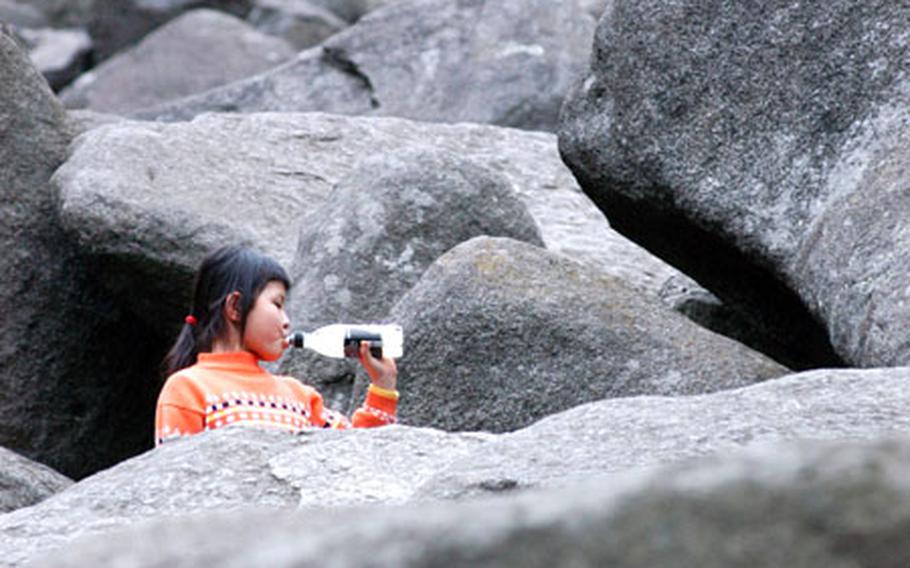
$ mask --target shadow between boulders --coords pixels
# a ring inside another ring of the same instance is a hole
[[[730,315],[726,319],[710,318],[693,318],[717,332],[739,341],[795,370],[806,370],[816,368],[845,367],[846,363],[835,353],[824,327],[811,313],[795,293],[769,270],[716,234],[697,225],[681,214],[662,209],[652,202],[635,200],[618,191],[589,192],[590,197],[606,215],[612,228],[691,277],[722,300]],[[591,182],[582,181],[583,186],[592,187]],[[648,193],[663,193],[656,190]]]

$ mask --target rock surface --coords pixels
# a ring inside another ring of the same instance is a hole
[[[48,21],[40,11],[33,6],[12,0],[0,0],[0,21],[18,28],[42,28],[47,27]]]
[[[70,123],[78,135],[98,127],[105,125],[117,123],[126,120],[122,116],[113,114],[101,113],[95,111],[75,109],[67,112]]]
[[[247,507],[304,508],[406,502],[421,483],[487,439],[481,434],[452,435],[428,430],[391,427],[380,430],[348,432],[312,431],[299,436],[237,428],[209,432],[167,444],[90,477],[38,505],[0,516],[0,565],[20,565],[41,552],[59,548],[76,539],[155,518],[175,516],[193,511],[223,511]]]
[[[457,434],[399,426],[357,431],[309,431],[297,437],[249,429],[226,429],[202,434],[165,445],[84,480],[37,505],[0,516],[0,562],[15,566],[83,537],[99,534],[111,545],[111,533],[118,528],[187,513],[263,506],[304,508],[308,517],[337,532],[350,523],[329,523],[330,511],[353,505],[402,504],[430,499],[487,495],[523,489],[577,488],[594,476],[711,454],[722,456],[741,446],[797,440],[873,439],[910,432],[910,396],[902,396],[910,368],[863,371],[820,371],[795,375],[741,389],[691,397],[642,397],[595,402],[551,417],[513,434]],[[377,534],[387,535],[388,523],[377,521],[389,508],[367,510]],[[175,538],[155,542],[163,546],[191,533],[175,527]],[[439,514],[462,507],[436,503],[431,508]],[[236,542],[221,532],[222,546]],[[251,521],[245,528],[252,531],[262,525]]]
[[[466,240],[481,235],[510,237],[543,246],[537,225],[507,179],[496,171],[450,153],[427,148],[379,154],[365,159],[328,194],[325,204],[310,216],[311,221],[303,225],[291,274],[294,284],[288,302],[289,317],[298,329],[309,330],[336,322],[378,322],[387,316],[390,309],[419,279],[428,266],[448,250]],[[332,359],[304,350],[294,350],[286,355],[280,371],[313,383],[333,408],[347,408],[350,399],[357,362]]]
[[[115,56],[81,77],[70,87],[61,92],[61,99],[68,108],[87,108],[101,112],[125,114],[200,92],[260,73],[277,66],[294,56],[294,49],[285,41],[259,32],[243,21],[224,13],[208,9],[191,11],[155,30],[134,47]]]
[[[684,395],[711,392],[750,384],[785,374],[786,368],[736,342],[710,332],[625,286],[620,280],[565,257],[510,239],[479,237],[462,244],[440,257],[390,312],[390,320],[401,324],[407,338],[407,353],[399,361],[400,419],[408,424],[456,430],[512,431],[544,417],[588,401],[645,394]]]
[[[888,441],[816,444],[798,443],[767,447],[620,476],[591,479],[570,488],[450,505],[426,504],[381,511],[341,510],[320,515],[267,512],[199,516],[159,522],[79,544],[36,564],[43,567],[83,566],[109,562],[128,567],[221,565],[234,566],[266,565],[278,567],[321,565],[329,558],[332,566],[392,565],[397,566],[612,566],[623,568],[666,566],[693,568],[801,566],[811,568],[870,566],[894,568],[905,566],[905,538],[910,526],[910,444],[906,437]]]
[[[512,489],[571,486],[585,477],[713,454],[723,454],[741,446],[796,440],[819,440],[876,439],[910,432],[910,398],[905,387],[910,377],[910,368],[861,370],[820,370],[795,374],[739,389],[687,397],[665,397],[647,396],[593,402],[550,416],[514,433],[502,434],[424,484],[418,493],[421,498],[466,498]]]
[[[71,485],[72,481],[47,467],[34,462],[4,448],[0,448],[0,514],[9,512],[35,504],[65,489]]]
[[[331,11],[304,0],[256,0],[247,20],[259,30],[270,35],[283,38],[298,50],[302,50],[318,44],[327,38],[345,28],[347,24]]]
[[[612,4],[614,0],[580,0],[579,2],[581,7],[594,17],[595,19],[599,19],[607,9]]]
[[[793,291],[821,323],[840,357],[855,366],[889,366],[910,363],[910,291],[903,276],[910,257],[906,147],[910,114],[910,7],[881,1],[863,3],[842,0],[825,4],[707,2],[612,2],[599,24],[590,71],[567,97],[560,133],[560,150],[588,193],[609,213],[613,225],[709,285],[727,302],[746,291],[758,294],[758,312],[781,313],[781,294],[761,287],[775,280]],[[711,262],[705,262],[705,251],[716,251]]]
[[[362,430],[351,432],[326,432],[304,434],[293,449],[270,459],[268,464],[274,476],[295,489],[299,494],[298,508],[320,512],[325,509],[365,505],[394,505],[413,501],[422,485],[439,473],[459,464],[477,449],[493,439],[493,435],[481,433],[448,433],[437,430],[392,426],[379,429]]]
[[[554,130],[559,107],[572,81],[581,73],[589,55],[595,19],[574,1],[512,0],[453,2],[446,0],[416,0],[388,6],[373,12],[348,29],[328,39],[321,47],[303,53],[294,61],[261,75],[136,116],[164,120],[186,120],[206,111],[258,112],[265,111],[313,111],[394,116],[433,122],[476,122],[538,130]]]
[[[308,0],[314,5],[319,6],[332,11],[340,17],[349,22],[355,22],[368,13],[383,7],[412,0]]]
[[[191,9],[207,7],[217,9],[241,17],[246,15],[250,7],[250,0],[29,0],[29,4],[41,11],[54,27],[75,27],[87,29],[93,40],[97,61],[103,61],[137,42],[151,31]]]
[[[206,252],[226,242],[252,242],[289,268],[293,262],[298,234],[337,183],[368,155],[429,148],[474,161],[503,175],[534,217],[547,247],[622,277],[634,287],[656,297],[665,281],[677,272],[610,230],[602,215],[579,190],[574,179],[558,158],[555,136],[486,126],[425,124],[390,118],[352,118],[320,114],[265,114],[249,115],[208,115],[190,123],[166,124],[123,122],[90,130],[77,141],[69,159],[52,180],[61,192],[63,224],[86,253],[99,259],[99,275],[137,314],[159,328],[182,322],[193,273]]]
[[[59,195],[49,180],[55,169],[65,160],[72,133],[67,116],[42,77],[18,46],[0,29],[0,165],[0,274],[0,370],[0,445],[45,464],[70,477],[78,477],[123,458],[147,444],[153,398],[143,395],[143,378],[157,365],[159,341],[140,323],[128,318],[94,283],[72,240],[61,231],[58,211]]]
[[[92,42],[90,37],[83,29],[44,29],[20,29],[19,33],[29,46],[29,57],[54,90],[58,91],[71,82],[88,67],[91,58]]]

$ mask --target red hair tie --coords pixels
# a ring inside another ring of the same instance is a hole
[[[192,315],[187,315],[185,318],[185,323],[191,326],[195,326],[197,323],[197,319]]]

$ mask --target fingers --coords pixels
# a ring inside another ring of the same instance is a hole
[[[371,353],[370,348],[369,342],[365,341],[361,341],[359,347],[359,357],[362,362],[372,361],[375,365],[376,360]]]
[[[394,360],[389,358],[376,359],[371,353],[369,342],[361,341],[359,351],[359,358],[361,363],[373,382],[381,382],[384,384],[392,384],[397,374],[397,366]]]

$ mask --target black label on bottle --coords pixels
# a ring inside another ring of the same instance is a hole
[[[373,357],[378,359],[382,357],[382,339],[380,334],[361,329],[353,328],[347,331],[344,341],[344,356],[350,358],[359,358],[359,349],[361,341],[368,341],[370,346],[370,351]]]

